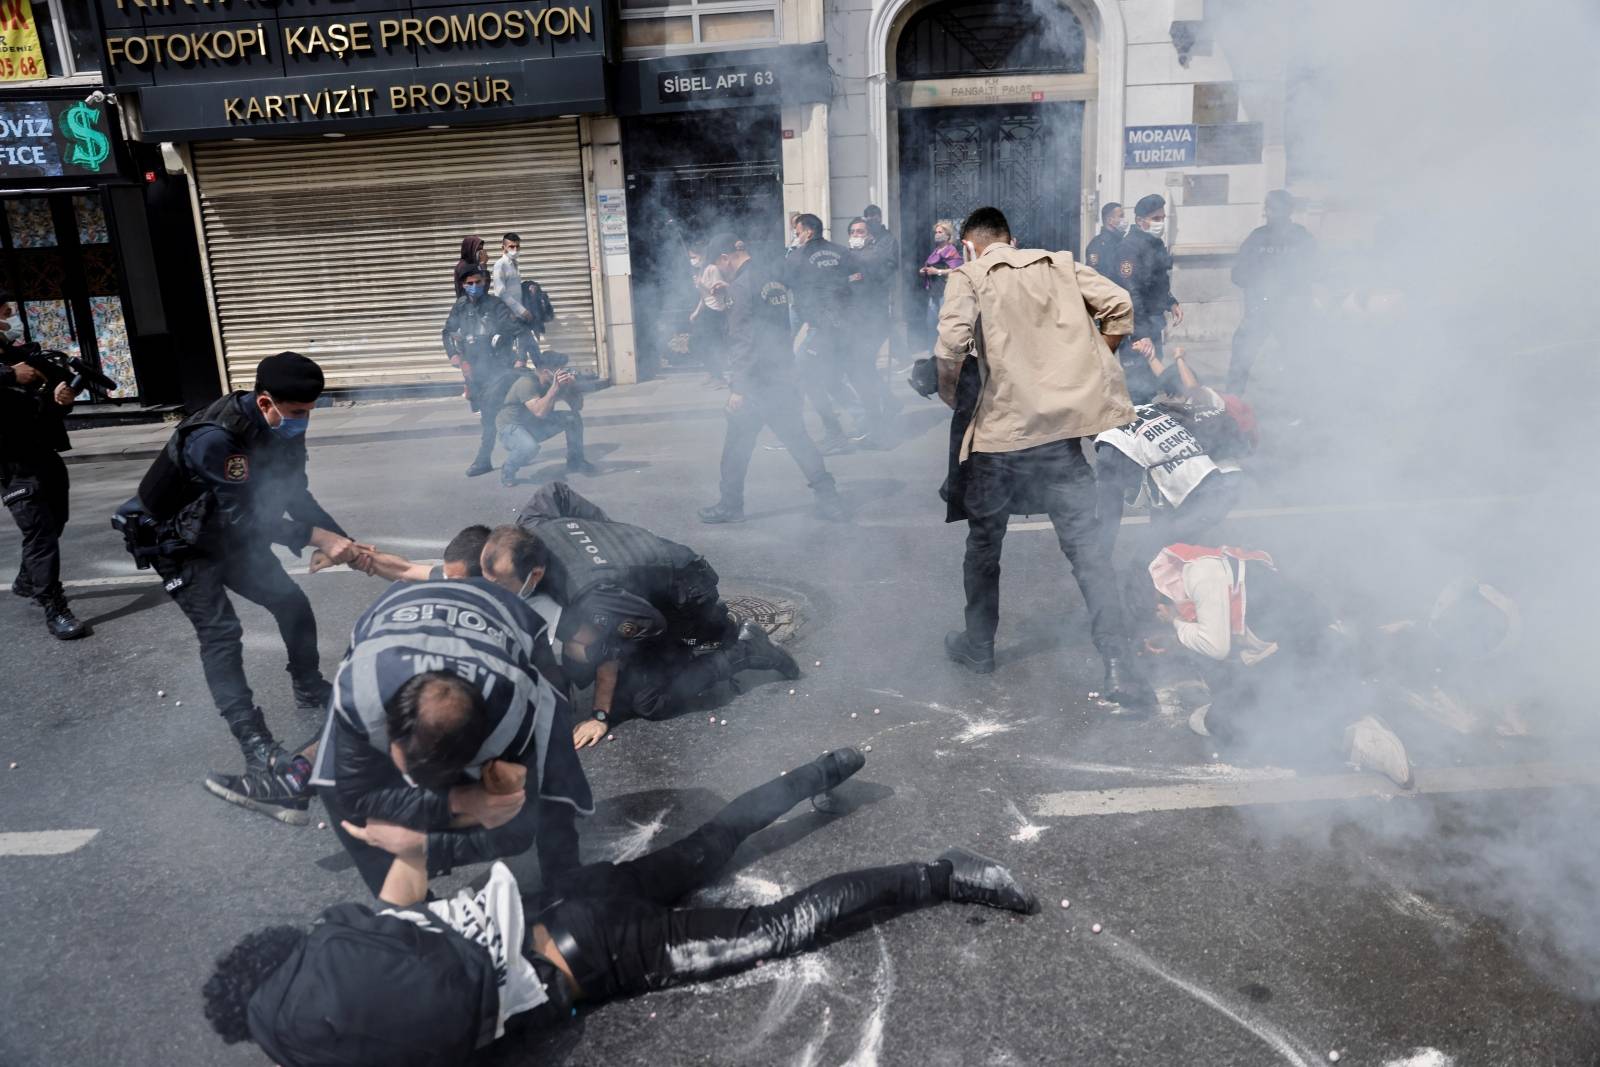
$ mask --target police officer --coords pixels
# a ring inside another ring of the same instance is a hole
[[[232,392],[181,422],[140,483],[137,496],[118,509],[124,530],[144,529],[151,533],[136,550],[152,563],[173,599],[198,632],[204,674],[215,702],[245,756],[244,776],[210,774],[205,782],[210,792],[243,806],[304,796],[309,768],[304,759],[290,758],[272,736],[243,671],[242,626],[227,595],[230,591],[264,607],[274,616],[285,644],[296,707],[325,710],[332,690],[320,672],[316,621],[306,594],[289,578],[270,546],[280,544],[297,553],[312,544],[334,563],[353,562],[363,550],[314,499],[307,488],[305,435],[312,409],[324,386],[324,374],[314,361],[290,351],[260,361],[253,392]],[[304,803],[273,813],[286,822],[306,822]]]
[[[1245,291],[1244,314],[1232,340],[1232,354],[1224,391],[1241,397],[1246,389],[1251,368],[1262,347],[1274,338],[1280,346],[1288,342],[1288,333],[1303,321],[1308,310],[1311,269],[1315,251],[1315,240],[1306,228],[1292,221],[1293,200],[1287,190],[1269,191],[1265,204],[1266,223],[1252,232],[1241,245],[1232,273],[1233,283]]]
[[[1133,352],[1132,343],[1144,338],[1152,340],[1158,359],[1162,354],[1162,345],[1167,313],[1172,313],[1174,325],[1183,322],[1183,310],[1170,290],[1172,259],[1163,239],[1166,221],[1165,202],[1159,194],[1149,194],[1135,204],[1135,224],[1117,245],[1116,269],[1111,278],[1127,290],[1132,298],[1134,311],[1134,331],[1118,351],[1134,403],[1147,402],[1155,396],[1144,359]]]
[[[46,629],[61,641],[88,636],[93,631],[73,615],[61,586],[59,538],[68,520],[69,478],[59,453],[71,448],[62,417],[73,407],[74,396],[65,382],[51,387],[44,374],[21,360],[21,350],[7,343],[0,352],[0,494],[23,536],[21,568],[11,588],[16,595],[32,599],[44,608]]]
[[[451,363],[461,369],[466,378],[470,405],[480,414],[481,432],[479,451],[465,475],[472,478],[490,472],[497,431],[496,419],[512,381],[515,361],[514,346],[519,339],[531,337],[529,326],[503,301],[488,294],[485,270],[479,265],[467,263],[457,268],[456,279],[462,293],[452,308],[442,332],[443,345]]]
[[[1121,203],[1111,202],[1101,208],[1102,230],[1087,244],[1084,263],[1114,281],[1117,259],[1117,251],[1124,234],[1123,227],[1124,211]]]
[[[816,509],[822,517],[838,521],[847,516],[833,479],[803,423],[789,329],[789,293],[776,268],[757,262],[733,233],[723,233],[707,244],[706,261],[714,263],[727,283],[728,319],[727,349],[731,391],[726,407],[728,421],[721,463],[720,501],[699,511],[700,520],[709,524],[741,522],[744,518],[744,485],[750,460],[762,428],[770,427],[798,466],[816,495]]]
[[[804,336],[797,342],[802,386],[824,426],[825,435],[819,447],[824,454],[847,451],[850,446],[830,395],[843,392],[844,366],[844,317],[851,299],[847,251],[823,237],[823,223],[815,214],[800,214],[793,225],[798,245],[787,258],[785,282],[793,299],[794,325]]]
[[[534,601],[535,610],[556,614],[551,626],[561,648],[561,667],[583,685],[594,675],[593,719],[578,726],[573,737],[579,748],[599,742],[611,725],[630,717],[660,718],[680,711],[685,701],[744,670],[773,670],[792,680],[801,673],[792,656],[772,644],[759,625],[737,623],[720,597],[716,572],[698,552],[642,528],[616,521],[564,483],[555,482],[536,493],[523,508],[517,523],[545,546],[545,571],[535,588],[554,605]],[[485,576],[517,589],[526,575],[511,573],[498,562],[493,535],[484,552]]]

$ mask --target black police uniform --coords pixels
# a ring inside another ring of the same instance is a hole
[[[849,328],[840,334],[845,346],[844,373],[861,402],[867,427],[879,428],[889,415],[895,403],[877,369],[877,355],[891,331],[891,294],[894,266],[888,250],[870,241],[865,248],[846,250],[845,270],[849,285]]]
[[[1117,251],[1123,237],[1122,231],[1104,228],[1090,241],[1085,250],[1085,264],[1120,284],[1124,284],[1117,276]]]
[[[1232,273],[1232,281],[1245,291],[1244,315],[1234,335],[1225,391],[1236,396],[1244,394],[1255,358],[1270,339],[1282,345],[1289,343],[1289,334],[1308,312],[1311,267],[1315,251],[1315,239],[1304,226],[1291,222],[1265,224],[1252,232],[1241,245]]]
[[[18,385],[14,367],[0,364],[0,496],[23,535],[21,567],[12,588],[16,595],[30,597],[45,608],[47,628],[58,638],[69,639],[89,635],[91,629],[74,618],[68,607],[60,581],[59,538],[69,519],[69,477],[59,453],[71,448],[63,419],[63,410],[53,399],[54,387],[46,381],[27,386]]]
[[[843,429],[834,402],[843,394],[846,337],[843,323],[851,301],[847,250],[819,236],[790,253],[783,280],[790,290],[796,326],[805,326],[807,333],[802,349],[810,354],[803,357],[800,369],[800,383],[830,438],[843,437]]]
[[[1172,259],[1164,241],[1135,226],[1119,242],[1116,253],[1116,269],[1111,279],[1127,289],[1133,302],[1135,323],[1134,333],[1119,347],[1119,353],[1126,349],[1131,356],[1131,342],[1147,337],[1153,341],[1160,355],[1166,313],[1179,304],[1171,292],[1170,284]]]
[[[751,257],[728,281],[728,360],[731,393],[743,399],[738,409],[729,412],[721,464],[720,511],[729,516],[742,516],[746,475],[761,428],[769,426],[820,497],[836,497],[836,486],[804,425],[790,339],[789,294],[779,271]]]
[[[138,496],[120,509],[121,518],[142,510],[154,526],[159,544],[149,552],[167,591],[197,630],[205,677],[216,704],[252,765],[268,758],[274,743],[243,672],[241,624],[226,594],[229,590],[265,607],[274,616],[285,644],[297,702],[301,707],[322,707],[328,688],[320,673],[316,621],[307,596],[287,575],[270,546],[279,543],[298,553],[307,545],[313,526],[346,536],[337,522],[314,500],[307,487],[305,441],[275,434],[257,407],[255,393],[234,392],[182,421],[139,485]]]
[[[524,507],[517,521],[545,545],[549,559],[539,589],[564,608],[554,634],[565,643],[586,623],[600,636],[587,652],[588,666],[626,657],[609,717],[611,722],[634,716],[657,718],[679,709],[683,701],[744,668],[745,657],[734,648],[739,630],[718,592],[718,574],[698,552],[636,526],[618,522],[560,481],[541,490]],[[716,651],[695,653],[696,648]]]
[[[513,349],[519,339],[532,336],[529,326],[498,298],[486,294],[476,299],[463,295],[454,303],[442,332],[443,345],[450,360],[460,365],[467,380],[470,405],[480,413],[481,433],[480,444],[473,466],[475,472],[489,469],[496,437],[496,418],[512,380],[515,360]]]

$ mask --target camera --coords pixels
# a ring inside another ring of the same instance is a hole
[[[104,395],[114,392],[119,388],[118,383],[91,366],[80,357],[70,356],[58,351],[43,349],[38,343],[30,342],[11,346],[0,352],[0,360],[11,365],[25,363],[43,375],[51,388],[65,383],[75,395],[87,388],[92,392]]]

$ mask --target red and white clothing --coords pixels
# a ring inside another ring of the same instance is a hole
[[[1260,551],[1227,546],[1209,547],[1179,544],[1165,546],[1148,567],[1156,589],[1178,607],[1174,625],[1180,643],[1196,653],[1221,662],[1235,656],[1244,666],[1253,666],[1279,650],[1276,643],[1262,639],[1248,627],[1246,576],[1250,564],[1277,570],[1270,555]]]

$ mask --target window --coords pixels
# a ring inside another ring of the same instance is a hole
[[[6,77],[5,81],[28,81],[45,78],[62,78],[97,74],[100,68],[100,46],[97,38],[95,18],[90,7],[92,0],[16,0],[17,6],[31,8],[31,14],[38,37],[45,69],[30,77],[31,72],[21,71]]]
[[[620,0],[621,42],[625,52],[634,53],[690,52],[708,46],[777,44],[780,40],[777,0]]]
[[[993,0],[948,0],[920,9],[906,24],[896,47],[896,77],[903,80],[1046,72],[1083,73],[1086,43],[1082,26],[1071,10],[1055,4],[1021,5]]]

